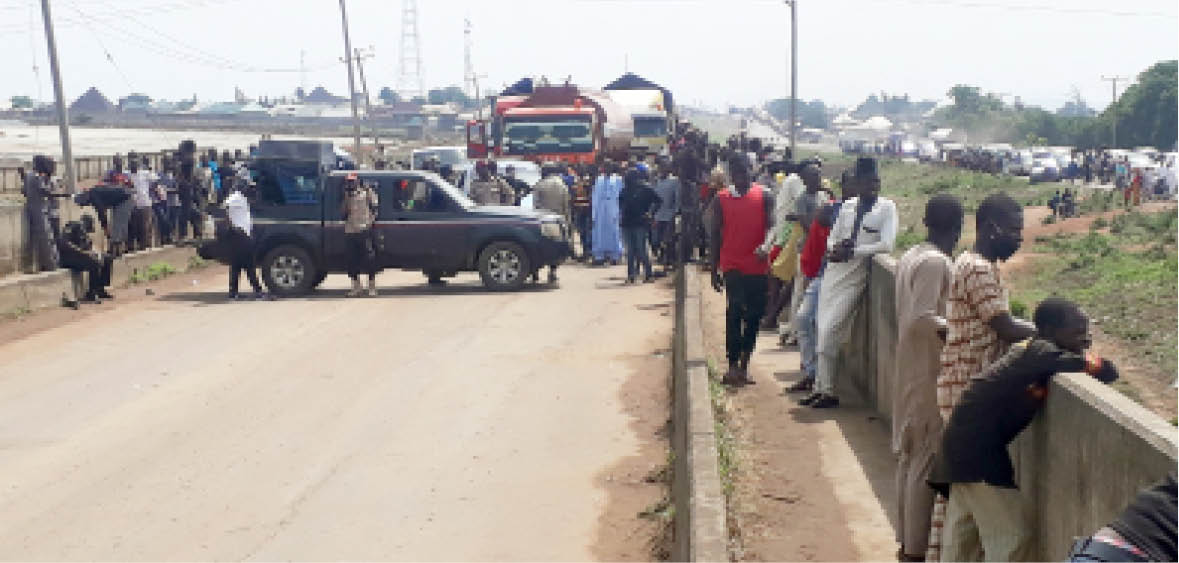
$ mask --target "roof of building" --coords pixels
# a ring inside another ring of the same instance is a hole
[[[115,106],[102,94],[94,87],[92,87],[70,105],[69,109],[71,112],[100,113],[109,113],[115,111]]]

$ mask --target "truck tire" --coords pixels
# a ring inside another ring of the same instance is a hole
[[[519,290],[523,286],[531,271],[528,255],[520,245],[514,242],[500,241],[488,245],[480,254],[478,262],[478,270],[483,283],[486,288],[495,291]]]
[[[321,281],[318,270],[310,254],[300,246],[288,244],[284,244],[276,247],[269,251],[262,260],[261,267],[263,280],[273,295],[287,296],[302,295],[308,293]]]

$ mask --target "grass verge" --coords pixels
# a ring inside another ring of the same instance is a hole
[[[172,265],[165,262],[158,262],[152,264],[143,270],[135,270],[128,279],[130,284],[137,284],[152,281],[156,281],[164,278],[177,272],[177,271]]]
[[[1066,297],[1079,303],[1103,332],[1118,339],[1128,353],[1151,367],[1157,378],[1173,377],[1176,371],[1178,342],[1174,328],[1179,322],[1179,299],[1175,291],[1179,266],[1176,251],[1176,215],[1173,210],[1153,213],[1132,212],[1114,217],[1109,223],[1108,233],[1095,229],[1083,234],[1061,234],[1036,238],[1030,251],[1046,255],[1030,265],[1029,275],[1021,276],[1013,289],[1020,301],[1032,304],[1052,295]]]

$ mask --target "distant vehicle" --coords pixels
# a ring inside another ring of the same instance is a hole
[[[477,271],[488,290],[510,290],[522,288],[527,279],[545,266],[560,264],[570,254],[569,229],[562,218],[552,214],[511,207],[479,206],[438,175],[427,171],[357,170],[359,180],[377,189],[380,204],[375,230],[378,240],[378,267],[422,271],[432,282],[465,271]],[[346,273],[347,255],[340,206],[346,171],[324,172],[317,159],[305,157],[260,166],[258,197],[253,207],[255,250],[263,280],[274,295],[306,294],[320,285],[329,273]],[[213,209],[216,238],[201,245],[197,251],[203,258],[228,263],[230,254],[223,237],[229,226],[223,209]]]
[[[421,170],[425,168],[426,163],[432,158],[437,157],[440,165],[449,165],[453,168],[458,169],[467,159],[467,147],[463,146],[437,146],[433,147],[426,147],[414,150],[411,155],[411,168],[414,170]]]
[[[1053,154],[1046,152],[1037,152],[1029,173],[1029,180],[1031,183],[1042,182],[1052,182],[1061,180],[1061,168]]]
[[[1027,150],[1012,151],[1010,158],[1004,161],[1007,174],[1028,176],[1030,174],[1035,158],[1031,150]]]

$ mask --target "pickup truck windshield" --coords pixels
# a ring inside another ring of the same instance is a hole
[[[580,153],[592,151],[594,146],[590,118],[582,117],[555,116],[551,119],[539,115],[515,120],[506,120],[504,125],[505,149],[506,154],[519,155],[546,153]]]
[[[435,186],[443,191],[457,204],[464,209],[470,209],[476,206],[476,203],[468,197],[460,190],[435,173],[429,172],[423,172],[422,176],[432,182]]]
[[[662,137],[667,135],[667,126],[666,119],[662,117],[634,117],[634,133],[635,137]]]

